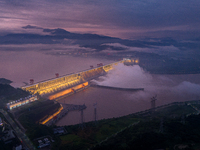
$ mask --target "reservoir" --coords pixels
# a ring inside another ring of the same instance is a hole
[[[144,88],[144,91],[124,91],[91,87],[62,99],[58,101],[61,103],[82,105],[83,103],[88,107],[83,111],[85,122],[92,121],[94,120],[94,103],[97,103],[96,109],[97,111],[97,119],[103,119],[117,117],[148,109],[152,106],[150,102],[153,96],[157,95],[156,107],[157,106],[173,102],[195,100],[200,99],[200,74],[178,75],[159,75],[151,74],[143,70],[139,65],[131,66],[125,66],[122,63],[112,70],[105,76],[100,77],[98,80],[93,81],[100,85],[127,88]],[[34,79],[35,82],[37,82],[55,77],[55,73],[59,73],[60,76],[85,70],[90,68],[90,65],[96,66],[99,63],[107,64],[112,63],[115,61],[102,58],[94,58],[82,56],[83,57],[77,57],[62,55],[52,55],[42,51],[0,51],[0,78],[5,78],[13,81],[12,86],[16,87],[20,87],[28,83],[30,79]],[[79,124],[81,119],[81,113],[78,111],[72,111],[56,123],[60,126],[63,125]]]

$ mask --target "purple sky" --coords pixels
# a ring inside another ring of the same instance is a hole
[[[121,0],[118,1],[114,0],[103,0],[99,1],[93,0],[75,0],[73,1],[63,0],[0,0],[0,36],[9,33],[30,32],[21,27],[29,25],[40,27],[38,29],[30,30],[32,32],[40,32],[40,28],[48,28],[52,29],[57,28],[62,28],[70,32],[85,33],[91,33],[129,39],[134,39],[146,37],[167,37],[188,39],[192,37],[199,37],[200,33],[200,0]]]

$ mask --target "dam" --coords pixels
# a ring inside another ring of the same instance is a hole
[[[90,80],[91,80],[104,75],[111,70],[117,65],[120,63],[130,63],[130,59],[123,59],[123,60],[109,64],[104,66],[101,64],[97,64],[96,68],[91,67],[91,69],[90,69],[76,73],[71,74],[62,76],[47,80],[21,87],[24,90],[28,91],[32,94],[36,95],[40,95],[50,100],[59,101],[68,96],[75,93],[85,89],[86,88],[90,86]],[[57,119],[54,118],[59,118],[59,119],[65,116],[71,110],[64,108],[65,104],[60,104],[60,106],[59,110],[50,116],[40,122],[41,124],[50,125],[56,121]],[[130,91],[136,91],[142,89],[133,89]],[[120,90],[131,90],[129,89],[121,89],[117,88]],[[85,104],[84,106],[84,110],[86,108]]]
[[[32,94],[38,94],[42,96],[47,95],[54,94],[52,93],[56,93],[58,94],[54,96],[56,97],[50,97],[50,99],[54,99],[65,94],[67,94],[76,90],[83,88],[88,85],[88,81],[98,77],[102,75],[104,75],[109,71],[113,69],[113,67],[119,63],[123,63],[127,61],[129,59],[123,59],[123,60],[106,65],[105,66],[101,65],[96,68],[89,69],[84,71],[67,75],[47,80],[21,87],[22,90],[28,91]],[[66,92],[61,91],[65,89],[68,89],[64,91]]]

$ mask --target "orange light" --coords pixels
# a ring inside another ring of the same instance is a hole
[[[62,111],[63,107],[62,104],[60,109],[59,107],[59,110],[55,113],[42,122],[41,123],[41,124],[45,124],[46,123],[54,117],[56,116]]]
[[[88,82],[84,82],[86,83],[80,84],[69,89],[67,89],[65,90],[50,96],[49,95],[49,100],[54,100],[55,99],[63,96],[73,92],[79,89],[83,88],[88,85]]]
[[[53,95],[49,96],[49,99],[52,100],[57,98],[63,96],[72,92],[72,91],[71,87],[70,89],[66,89],[66,90],[60,92]]]

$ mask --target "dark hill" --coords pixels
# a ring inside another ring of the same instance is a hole
[[[0,84],[11,84],[13,82],[9,80],[4,78],[0,78]]]
[[[0,84],[0,99],[12,100],[16,100],[20,98],[25,97],[29,95],[30,95],[30,93],[22,90],[23,89],[17,88],[15,88],[8,84]]]

